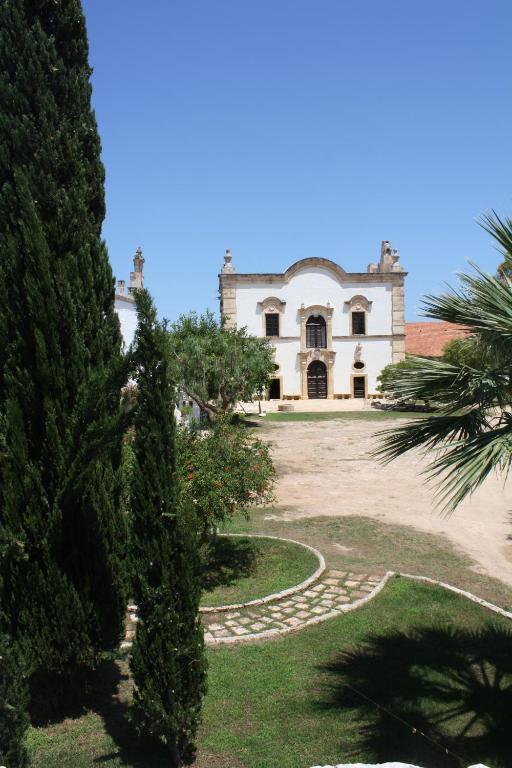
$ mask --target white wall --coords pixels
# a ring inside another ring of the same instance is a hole
[[[334,369],[334,394],[349,394],[351,390],[351,375],[367,375],[367,391],[372,394],[376,393],[377,377],[385,365],[391,362],[392,356],[392,344],[391,339],[372,339],[368,337],[356,337],[358,339],[333,341],[333,348],[336,353]],[[353,370],[355,346],[358,342],[362,347],[361,361],[365,363],[365,368],[361,370]]]
[[[344,303],[360,293],[373,303],[368,315],[367,334],[392,334],[391,285],[387,284],[351,283],[341,285],[336,277],[326,269],[315,267],[307,267],[294,275],[288,283],[264,283],[238,284],[236,290],[237,318],[237,327],[246,326],[251,334],[262,336],[263,330],[261,311],[257,304],[270,296],[275,296],[286,303],[282,317],[280,331],[282,336],[300,336],[299,309],[302,303],[306,306],[317,304],[325,306],[328,301],[333,309],[333,336],[350,335],[348,307]]]
[[[287,395],[301,395],[301,379],[300,362],[298,356],[300,349],[300,341],[273,338],[272,343],[276,348],[276,354],[275,361],[280,367],[275,375],[278,377],[283,377],[282,388],[282,394]]]
[[[115,309],[119,317],[123,339],[125,344],[125,350],[132,343],[137,325],[137,317],[136,313],[135,302],[128,300],[128,299],[116,296],[115,301]]]

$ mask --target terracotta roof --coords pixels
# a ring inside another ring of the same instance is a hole
[[[464,337],[467,332],[464,327],[446,322],[438,322],[433,321],[427,322],[405,323],[405,330],[406,337],[405,342],[406,353],[423,356],[438,357],[442,355],[445,344],[452,339]]]

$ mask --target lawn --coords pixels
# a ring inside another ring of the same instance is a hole
[[[430,768],[454,768],[482,761],[495,768],[510,767],[510,733],[512,725],[512,662],[510,652],[512,637],[510,623],[461,598],[438,588],[396,578],[366,607],[288,637],[260,644],[210,650],[209,687],[199,739],[198,768],[299,768],[344,762],[397,760]],[[30,731],[35,768],[84,768],[99,764],[112,768],[159,768],[166,764],[161,754],[137,744],[124,712],[129,695],[129,680],[112,665],[90,703],[91,709],[80,717]]]
[[[203,606],[216,606],[246,602],[295,586],[305,580],[315,572],[319,565],[318,560],[312,552],[299,545],[288,542],[265,539],[242,537],[219,537],[214,543],[207,576],[205,592],[202,601]]]
[[[512,588],[504,582],[481,573],[475,567],[471,557],[441,536],[420,531],[410,526],[385,523],[371,518],[359,516],[331,517],[286,517],[287,508],[281,507],[275,512],[270,509],[254,509],[249,518],[239,515],[225,526],[225,531],[242,533],[253,532],[262,532],[309,543],[323,554],[328,568],[354,571],[358,573],[376,573],[382,575],[389,570],[428,576],[470,591],[512,612]]]
[[[247,416],[247,420],[254,424],[257,420],[264,423],[276,421],[281,422],[308,421],[324,421],[336,419],[351,421],[381,421],[399,419],[405,419],[424,418],[433,414],[418,412],[384,411],[373,409],[365,411],[347,411],[303,412],[276,412],[268,413],[262,417],[250,415]]]

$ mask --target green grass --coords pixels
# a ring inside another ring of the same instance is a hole
[[[318,566],[318,561],[313,553],[301,546],[292,543],[268,539],[219,537],[215,543],[208,578],[209,591],[204,593],[201,605],[216,606],[246,602],[257,599],[299,584],[313,574]]]
[[[510,767],[509,736],[512,724],[512,672],[510,623],[455,595],[434,587],[397,579],[364,608],[307,629],[295,635],[265,643],[216,649],[209,652],[209,691],[205,701],[196,768],[299,768],[343,762],[380,762],[395,760],[431,768],[457,768],[481,761],[495,768]],[[83,716],[30,732],[34,768],[84,768],[99,764],[112,768],[159,768],[167,764],[160,754],[138,744],[125,714],[130,692],[129,680],[111,677]],[[463,730],[475,718],[468,731]]]
[[[306,542],[318,549],[324,556],[328,567],[368,574],[372,573],[381,574],[389,570],[417,574],[448,582],[512,611],[512,588],[498,579],[480,573],[474,568],[475,564],[469,555],[454,546],[443,536],[420,531],[410,526],[385,523],[371,518],[353,515],[344,517],[295,517],[288,519],[286,507],[276,509],[254,509],[249,518],[239,515],[224,527],[225,531],[242,533],[255,532],[284,537]]]
[[[263,417],[258,417],[248,416],[247,420],[254,424],[258,418],[258,423],[275,422],[314,421],[324,421],[338,419],[349,421],[380,421],[400,419],[422,418],[432,414],[417,412],[382,411],[373,409],[366,411],[301,412],[277,412],[269,413]]]

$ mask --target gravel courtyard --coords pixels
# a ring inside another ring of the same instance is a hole
[[[377,422],[345,418],[310,422],[266,422],[257,431],[274,445],[273,454],[278,476],[276,512],[266,519],[295,520],[311,517],[367,516],[383,522],[412,526],[423,531],[443,536],[475,560],[474,571],[498,578],[512,586],[512,482],[504,486],[503,479],[491,477],[471,499],[466,501],[450,517],[443,516],[435,504],[435,488],[425,484],[421,474],[427,463],[420,454],[408,454],[385,467],[369,456],[376,443],[375,432],[401,422],[395,420]]]

